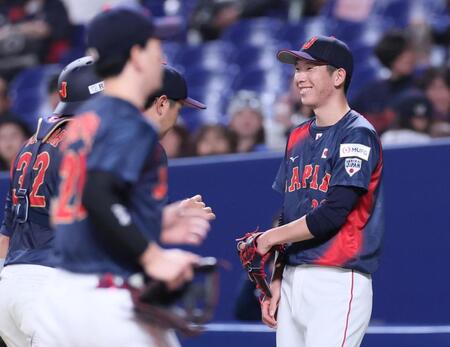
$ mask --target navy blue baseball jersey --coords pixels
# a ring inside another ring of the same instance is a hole
[[[316,127],[314,119],[307,121],[293,130],[289,137],[284,158],[272,187],[284,195],[283,209],[285,224],[300,218],[321,204],[325,197],[330,186],[349,186],[361,188],[365,191],[338,232],[323,240],[313,239],[291,244],[286,248],[286,261],[287,265],[315,264],[353,269],[366,273],[373,273],[378,265],[378,259],[383,232],[381,200],[379,194],[383,165],[381,144],[375,130],[367,120],[352,109],[335,125],[328,127]]]
[[[64,118],[51,117],[41,122],[35,135],[26,142],[16,157],[11,170],[11,181],[6,203],[4,220],[0,232],[5,235],[10,237],[10,245],[5,262],[6,265],[15,264],[32,264],[48,266],[53,266],[52,248],[53,232],[49,222],[49,214],[51,198],[54,194],[57,187],[57,183],[59,159],[59,152],[58,148],[65,134],[65,123],[70,119]],[[20,216],[18,211],[20,206]]]
[[[163,161],[164,156],[158,143],[158,134],[154,127],[147,121],[136,107],[124,100],[107,96],[100,96],[94,100],[87,102],[69,126],[67,136],[61,147],[62,159],[59,173],[61,181],[57,198],[52,209],[52,220],[56,228],[55,248],[58,258],[58,266],[73,272],[86,273],[112,273],[125,277],[137,271],[137,267],[112,256],[98,238],[93,223],[82,204],[82,197],[87,171],[98,171],[110,173],[129,186],[127,201],[125,205],[134,223],[148,240],[158,240],[160,235],[162,207],[165,201],[167,192],[167,168]]]

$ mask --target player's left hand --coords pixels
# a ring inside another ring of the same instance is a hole
[[[192,209],[202,210],[205,214],[205,218],[208,220],[214,220],[216,217],[211,207],[207,206],[206,205],[203,201],[201,195],[198,194],[190,198],[185,199],[180,202],[179,203],[177,209],[177,213],[181,215],[185,214],[188,211]]]
[[[281,279],[272,280],[270,285],[270,289],[272,294],[272,298],[264,297],[261,301],[261,308],[262,322],[269,327],[275,329],[277,326],[277,312],[280,299],[281,291]]]
[[[200,245],[207,236],[210,229],[210,221],[216,218],[210,207],[207,207],[199,194],[195,196],[167,206],[166,207],[163,212],[163,227],[161,235],[161,242],[167,244],[179,244]]]

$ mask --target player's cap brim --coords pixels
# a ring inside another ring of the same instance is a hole
[[[181,32],[183,25],[179,17],[174,16],[170,17],[154,18],[154,27],[153,31],[152,36],[159,39],[164,40],[172,38]]]
[[[297,60],[301,59],[316,62],[320,62],[309,54],[305,52],[301,51],[287,50],[280,50],[277,54],[277,58],[280,62],[288,64],[296,64]]]
[[[207,107],[206,105],[196,100],[189,97],[185,98],[187,99],[182,100],[183,105],[187,107],[190,107],[200,109],[206,109]]]
[[[53,112],[53,114],[58,115],[73,115],[77,112],[75,111],[86,101],[77,101],[79,102],[73,101],[75,102],[59,102]]]

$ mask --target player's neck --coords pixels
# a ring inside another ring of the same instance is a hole
[[[347,114],[350,109],[350,107],[344,95],[335,95],[331,97],[323,104],[314,109],[314,113],[316,117],[316,125],[322,127],[331,126],[335,124]]]
[[[137,83],[127,83],[126,77],[118,75],[120,76],[105,79],[104,94],[110,96],[125,100],[132,104],[139,109],[142,110],[144,106],[147,97]]]

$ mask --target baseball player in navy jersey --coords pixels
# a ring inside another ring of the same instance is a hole
[[[352,76],[353,64],[352,55],[346,44],[336,38],[319,36],[312,38],[298,50],[280,50],[277,56],[281,62],[294,65],[295,69],[294,80],[303,104],[314,109],[315,118],[302,123],[292,131],[288,139],[284,158],[274,183],[274,189],[281,193],[284,199],[280,226],[268,230],[258,238],[258,252],[264,254],[275,245],[286,245],[285,253],[277,258],[271,282],[273,297],[264,299],[261,305],[263,323],[277,329],[277,346],[326,346],[347,347],[360,345],[370,320],[372,304],[372,292],[371,275],[377,268],[382,236],[379,193],[383,163],[381,146],[375,130],[364,117],[348,106],[346,92]]]
[[[59,157],[58,149],[66,131],[66,125],[77,108],[85,101],[102,90],[104,84],[94,72],[92,57],[84,57],[76,60],[65,67],[61,73],[58,81],[60,101],[51,117],[39,119],[37,131],[24,145],[15,160],[11,172],[11,187],[8,193],[4,219],[0,231],[3,247],[0,257],[7,255],[0,279],[0,334],[9,346],[29,346],[33,330],[33,322],[30,318],[36,300],[42,287],[54,273],[53,265],[52,242],[54,234],[49,222],[50,200],[57,187],[57,181]]]
[[[160,39],[161,29],[150,17],[131,9],[115,8],[96,15],[87,28],[87,45],[96,57],[96,71],[104,80],[104,93],[93,102],[88,102],[68,127],[68,133],[61,147],[62,157],[59,174],[61,180],[58,195],[52,210],[52,216],[56,231],[55,244],[60,269],[43,295],[35,318],[39,322],[35,340],[37,346],[173,346],[178,344],[174,334],[166,330],[142,324],[134,315],[132,299],[125,283],[132,274],[143,271],[155,280],[163,281],[171,289],[177,288],[193,277],[193,264],[198,263],[198,257],[192,253],[175,249],[167,250],[159,246],[162,227],[162,208],[167,192],[167,168],[164,162],[164,154],[158,144],[159,134],[155,125],[148,121],[141,112],[148,97],[162,86],[162,55]]]
[[[165,207],[163,211],[163,230],[161,234],[161,242],[168,244],[187,244],[198,245],[202,243],[206,236],[206,230],[203,225],[206,221],[216,218],[211,208],[206,206],[200,194],[180,202],[173,203]],[[162,88],[147,99],[144,115],[155,124],[159,132],[160,139],[175,125],[182,107],[191,107],[199,109],[206,109],[206,105],[198,101],[188,97],[188,89],[186,81],[182,74],[170,66],[166,65],[164,67],[163,84]],[[160,144],[163,155],[163,161],[167,166],[167,157],[162,146]],[[192,218],[197,215],[203,218]]]

